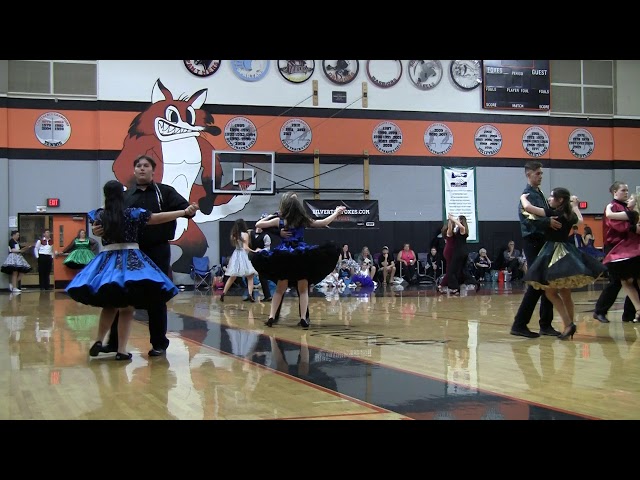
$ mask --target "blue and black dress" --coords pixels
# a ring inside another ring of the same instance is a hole
[[[112,243],[103,239],[104,249],[74,277],[65,290],[73,299],[83,304],[101,307],[124,307],[131,306],[142,309],[160,303],[165,303],[180,292],[173,283],[145,253],[140,250],[137,242],[143,228],[150,219],[152,212],[139,208],[126,208],[124,212],[124,231],[123,238],[126,243]],[[100,224],[103,208],[88,212],[90,224]]]
[[[280,244],[268,251],[263,250],[253,255],[251,260],[256,270],[262,273],[268,278],[276,280],[284,280],[295,281],[307,279],[310,284],[320,283],[329,273],[333,272],[336,266],[336,261],[342,249],[332,242],[328,242],[322,245],[310,245],[303,241],[305,227],[297,227],[293,228],[285,227],[284,221],[280,219],[280,228],[286,228],[292,235],[288,238],[283,238]]]

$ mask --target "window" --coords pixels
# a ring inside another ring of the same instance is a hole
[[[569,115],[602,116],[612,117],[615,113],[614,64],[613,60],[552,60],[550,64],[551,84],[551,115]]]
[[[38,97],[43,98],[58,97],[68,99],[82,99],[93,100],[97,99],[97,60],[8,60],[8,95],[16,97]]]

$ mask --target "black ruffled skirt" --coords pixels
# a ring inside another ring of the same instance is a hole
[[[543,246],[534,262],[530,264],[523,280],[537,289],[558,288],[579,288],[591,284],[606,271],[606,267],[595,258],[581,251],[572,243],[547,241]]]
[[[296,246],[292,247],[282,243],[270,251],[263,250],[253,255],[251,259],[253,265],[260,275],[263,275],[270,279],[295,281],[307,279],[312,284],[319,283],[330,273],[335,270],[340,251],[339,247],[331,241],[321,245],[310,245],[300,241]]]

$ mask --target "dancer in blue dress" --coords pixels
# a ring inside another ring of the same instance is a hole
[[[591,284],[607,270],[598,260],[579,250],[569,237],[572,226],[584,222],[578,206],[578,199],[565,188],[554,188],[548,201],[549,208],[536,207],[529,202],[527,192],[521,196],[522,208],[529,214],[537,216],[556,217],[561,224],[561,229],[555,230],[550,228],[545,231],[546,242],[533,262],[528,268],[523,280],[537,290],[543,289],[545,294],[561,317],[565,328],[558,338],[565,340],[572,337],[576,331],[574,320],[574,305],[571,294],[571,289],[585,286]]]
[[[335,269],[336,261],[341,249],[333,243],[326,243],[322,245],[311,245],[304,242],[304,232],[306,227],[326,227],[338,217],[347,208],[342,205],[338,206],[332,214],[321,220],[312,219],[308,214],[295,193],[287,191],[282,197],[279,210],[279,216],[272,218],[259,220],[255,226],[263,229],[275,227],[284,228],[292,234],[288,237],[282,239],[281,243],[270,251],[262,250],[253,256],[252,262],[257,271],[265,272],[269,278],[277,279],[277,284],[271,305],[269,318],[265,324],[270,327],[277,323],[276,316],[276,311],[287,288],[289,281],[297,282],[301,316],[307,311],[309,296],[309,283],[318,283]],[[309,328],[309,319],[301,318],[299,325],[305,328]]]
[[[90,350],[90,356],[97,356],[101,350],[103,339],[109,330],[117,312],[119,312],[118,349],[115,360],[131,360],[132,354],[125,352],[135,308],[145,309],[155,302],[166,302],[178,293],[178,289],[148,256],[139,249],[138,240],[144,226],[169,222],[181,217],[194,215],[199,208],[194,202],[187,209],[168,212],[155,213],[139,208],[125,208],[123,184],[115,180],[110,180],[104,186],[105,207],[88,212],[90,223],[102,225],[104,232],[102,239],[104,249],[80,271],[65,289],[69,296],[78,302],[88,305],[102,307],[96,341]]]

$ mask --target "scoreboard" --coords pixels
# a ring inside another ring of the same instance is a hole
[[[483,82],[483,93],[482,100],[484,109],[523,110],[529,110],[546,111],[550,110],[550,87],[549,60],[482,60]]]

